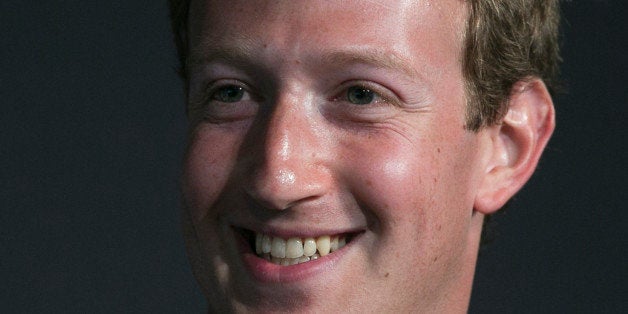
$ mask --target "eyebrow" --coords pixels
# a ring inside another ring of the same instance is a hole
[[[189,57],[186,61],[185,67],[188,69],[195,66],[199,66],[211,63],[217,61],[224,61],[225,63],[239,65],[243,66],[252,65],[256,54],[251,41],[242,39],[240,40],[233,40],[239,44],[235,45],[218,47],[207,44],[203,45],[199,48],[192,50]]]
[[[377,68],[383,68],[403,73],[407,76],[414,78],[420,77],[420,76],[417,70],[410,66],[410,62],[406,59],[401,57],[393,52],[381,50],[375,50],[364,48],[352,48],[345,50],[337,50],[328,52],[323,55],[322,61],[326,64],[363,64]]]
[[[362,47],[350,47],[346,49],[335,49],[321,52],[321,57],[311,58],[323,64],[340,64],[344,65],[351,64],[362,64],[377,68],[387,69],[402,73],[411,78],[416,79],[421,77],[420,73],[410,65],[411,62],[392,51],[380,49],[374,49]],[[217,46],[205,45],[192,51],[186,63],[186,68],[208,64],[213,62],[220,61],[237,66],[246,67],[259,66],[259,62],[256,62],[256,56],[259,50],[252,40],[240,38],[242,39],[233,41],[238,44],[218,47]]]

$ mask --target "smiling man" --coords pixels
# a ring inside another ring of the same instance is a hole
[[[467,311],[484,217],[500,209],[529,179],[554,128],[554,109],[547,86],[557,69],[557,1],[538,0],[294,1],[169,1],[187,95],[187,110],[190,126],[182,180],[184,232],[193,271],[208,300],[210,312],[463,312]]]

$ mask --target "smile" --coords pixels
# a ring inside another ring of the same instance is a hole
[[[314,238],[312,237],[291,237],[287,239],[279,237],[275,237],[259,233],[255,233],[255,251],[258,257],[264,258],[272,263],[284,266],[294,265],[311,261],[334,252],[345,246],[347,242],[347,236],[343,235],[325,235]]]
[[[362,241],[365,230],[361,228],[347,228],[342,231],[323,230],[299,232],[300,227],[292,230],[282,229],[274,229],[263,232],[249,229],[235,227],[233,230],[238,238],[240,254],[245,266],[256,281],[267,283],[279,283],[298,282],[306,280],[318,280],[331,273],[330,270],[335,269],[340,261],[352,251],[354,246]]]
[[[251,254],[273,264],[283,266],[287,266],[300,264],[316,260],[329,255],[335,255],[334,252],[338,251],[364,232],[357,231],[327,235],[313,236],[298,235],[283,237],[266,234],[241,228],[235,228],[236,232],[242,236],[243,244],[247,243]]]

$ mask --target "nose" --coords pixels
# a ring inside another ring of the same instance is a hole
[[[258,134],[252,136],[252,146],[257,148],[250,152],[247,182],[245,186],[246,193],[263,207],[276,210],[284,210],[305,202],[317,199],[323,196],[329,187],[331,181],[325,158],[329,147],[325,145],[324,133],[317,125],[313,112],[306,102],[294,98],[290,100],[279,101],[263,123],[263,131]]]

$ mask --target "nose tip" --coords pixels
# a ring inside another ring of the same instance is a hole
[[[306,175],[309,172],[304,169],[292,169],[286,167],[272,171],[263,170],[256,173],[251,181],[251,184],[247,185],[246,191],[248,195],[265,208],[277,210],[285,210],[295,206],[299,203],[322,196],[324,188],[312,175]]]
[[[309,119],[304,111],[293,110],[283,110],[280,106],[271,116],[266,126],[265,132],[259,132],[259,136],[252,139],[257,149],[250,154],[251,160],[246,179],[245,188],[247,194],[261,205],[269,209],[284,210],[304,201],[322,196],[329,185],[330,180],[324,165],[324,149],[321,143],[321,139],[312,126]]]
[[[254,166],[250,169],[245,187],[247,193],[259,204],[270,209],[283,210],[291,207],[301,202],[322,196],[329,185],[329,177],[316,152],[316,145],[312,145],[311,141],[306,140],[302,137],[298,138],[299,145],[292,145],[290,135],[284,134],[279,142],[274,140],[272,135],[267,136],[264,147],[263,154],[257,154],[257,160],[253,162]],[[282,129],[282,132],[287,132],[287,129]]]

